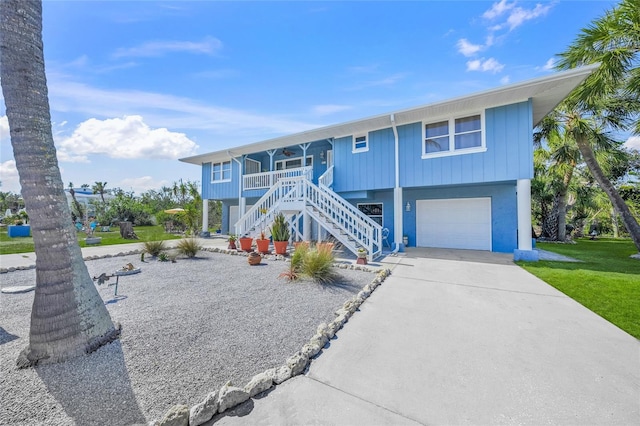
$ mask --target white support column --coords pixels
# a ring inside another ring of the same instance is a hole
[[[401,247],[401,245],[403,242],[402,238],[403,234],[403,196],[401,187],[395,187],[394,190],[394,238],[395,248]]]
[[[518,246],[514,253],[514,260],[531,261],[538,261],[539,257],[539,253],[533,250],[531,229],[532,225],[531,220],[531,183],[530,179],[519,179],[516,184],[517,198],[517,232]]]
[[[208,230],[209,226],[208,222],[209,210],[209,203],[207,199],[203,199],[202,202],[202,235],[204,236],[208,236]]]
[[[531,183],[529,179],[521,179],[517,181],[517,207],[518,229],[518,250],[532,250],[531,225]]]

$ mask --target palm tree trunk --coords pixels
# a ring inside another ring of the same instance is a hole
[[[566,221],[568,198],[568,191],[570,183],[572,179],[574,167],[572,164],[570,168],[564,175],[563,178],[563,186],[558,195],[557,200],[558,207],[557,212],[558,217],[557,222],[558,229],[557,232],[557,237],[558,241],[566,241]]]
[[[615,188],[604,174],[596,159],[592,149],[584,135],[576,138],[577,144],[583,158],[591,173],[598,183],[602,190],[606,193],[614,207],[620,215],[638,251],[640,251],[640,226],[632,214],[629,208],[624,201]]]
[[[37,1],[1,0],[0,5],[0,76],[6,107],[12,144],[26,208],[30,216],[36,255],[36,287],[31,317],[29,343],[18,359],[18,367],[32,366],[40,362],[60,362],[72,357],[93,351],[118,337],[121,328],[114,325],[83,261],[65,195],[53,141],[47,91],[42,40],[42,3]]]

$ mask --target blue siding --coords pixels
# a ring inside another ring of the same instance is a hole
[[[529,178],[533,178],[532,107],[530,101],[485,110],[485,126],[486,152],[422,159],[422,123],[414,123],[398,127],[400,150],[400,186],[405,187],[415,187],[490,182]]]
[[[335,139],[334,144],[334,190],[339,192],[346,191],[375,190],[393,188],[395,180],[395,151],[393,130],[389,128],[371,132],[368,135],[369,151],[358,153],[352,153],[352,136]]]
[[[409,235],[409,246],[415,246],[416,238],[416,200],[485,197],[491,197],[492,233],[492,251],[512,253],[517,247],[517,211],[516,188],[515,182],[509,182],[495,185],[472,185],[449,187],[414,189],[404,189],[403,194],[403,205],[409,202],[412,208],[408,213],[403,207],[403,220],[404,234]],[[384,210],[386,215],[389,210]],[[392,220],[390,230],[393,224]]]
[[[202,195],[203,199],[209,199],[220,200],[238,197],[238,165],[235,161],[231,160],[231,181],[220,183],[211,183],[211,163],[205,163],[202,167],[202,176],[203,188]]]

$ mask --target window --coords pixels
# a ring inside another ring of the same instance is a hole
[[[275,162],[275,166],[276,171],[302,167],[302,157],[298,157],[290,159],[283,160],[279,160]],[[306,161],[306,166],[308,167],[313,165],[313,156],[307,156]]]
[[[360,211],[366,215],[377,223],[382,226],[383,220],[383,203],[372,203],[370,204],[358,204],[357,207]]]
[[[353,147],[352,152],[356,153],[357,152],[363,152],[368,151],[368,140],[366,135],[360,135],[358,136],[354,136],[353,139]]]
[[[426,158],[476,152],[482,152],[486,150],[482,129],[482,123],[483,119],[482,114],[477,114],[472,116],[425,124],[424,129],[424,141],[422,158]]]
[[[251,174],[260,173],[261,166],[261,162],[248,158],[245,159],[244,170],[244,174],[246,175]]]
[[[226,182],[231,181],[231,161],[225,161],[227,162],[215,163],[212,164],[212,177],[211,179],[213,183]]]

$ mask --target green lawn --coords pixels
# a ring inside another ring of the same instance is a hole
[[[93,236],[102,237],[102,241],[100,245],[109,245],[126,244],[151,240],[164,240],[179,239],[180,235],[167,234],[161,225],[156,226],[140,226],[134,227],[134,231],[138,236],[140,240],[128,240],[121,238],[119,228],[113,226],[111,231],[107,232],[96,231]],[[28,237],[8,238],[6,227],[0,233],[0,254],[7,254],[33,252],[34,250],[33,237]],[[80,247],[86,247],[84,240],[86,236],[84,232],[78,232],[78,239]]]
[[[595,240],[581,239],[574,244],[537,243],[538,248],[571,257],[583,261],[577,263],[542,261],[534,263],[518,262],[522,267],[572,298],[633,336],[640,339],[640,260],[630,258],[629,256],[638,252],[631,240],[613,239],[603,239]]]

